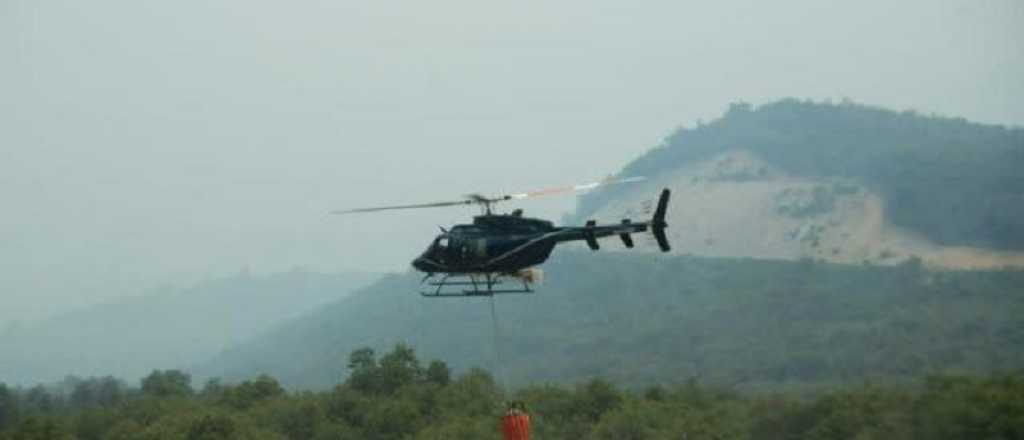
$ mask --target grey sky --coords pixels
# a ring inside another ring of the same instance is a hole
[[[1017,1],[700,2],[518,1],[392,1],[110,0],[106,1],[0,0],[0,200],[4,200],[0,222],[0,321],[33,318],[166,283],[183,283],[249,268],[263,272],[301,266],[319,270],[403,270],[441,225],[467,219],[471,209],[330,218],[324,213],[335,208],[444,199],[474,191],[495,192],[586,181],[614,172],[675,128],[718,116],[732,100],[757,104],[783,97],[838,99],[1013,125],[1024,123],[1024,53],[1021,49],[1024,3]],[[530,212],[556,218],[573,203],[569,198],[521,205]]]

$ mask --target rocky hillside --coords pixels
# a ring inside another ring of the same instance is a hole
[[[719,120],[673,133],[663,144],[624,167],[621,175],[645,175],[651,179],[644,185],[621,186],[582,197],[577,218],[609,219],[644,210],[646,200],[662,186],[675,190],[670,222],[676,252],[697,255],[795,259],[808,258],[841,263],[893,264],[917,257],[932,267],[973,268],[1024,267],[1024,163],[1024,130],[970,123],[964,120],[902,113],[847,103],[836,105],[786,100],[756,108],[737,103]]]
[[[650,196],[665,186],[674,190],[668,216],[670,224],[669,235],[674,253],[718,257],[745,257],[794,260],[807,259],[847,264],[896,264],[919,258],[929,267],[956,269],[993,269],[1005,267],[1024,267],[1024,253],[973,246],[943,246],[916,230],[894,224],[886,212],[887,202],[884,195],[858,179],[846,178],[815,178],[794,176],[745,149],[722,153],[705,161],[686,165],[631,188],[593,213],[590,217],[611,221],[619,217],[645,217],[649,214]]]

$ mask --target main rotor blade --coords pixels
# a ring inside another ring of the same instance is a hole
[[[585,191],[602,186],[636,182],[645,180],[645,177],[637,176],[636,177],[620,178],[619,179],[611,178],[596,182],[570,186],[556,187],[522,193],[512,194],[504,197],[504,199],[520,199],[559,194],[570,192]]]
[[[468,205],[475,203],[473,200],[462,200],[458,201],[454,201],[429,203],[422,204],[400,205],[377,207],[330,211],[331,214],[347,214],[371,212],[390,210],[413,209]]]
[[[611,178],[596,182],[578,185],[550,188],[529,192],[505,195],[496,197],[487,197],[480,194],[467,194],[463,200],[418,204],[388,206],[331,211],[330,214],[347,214],[373,212],[380,211],[458,206],[478,204],[489,208],[490,204],[515,199],[521,199],[572,192],[589,190],[601,186],[635,182],[645,180],[645,177],[630,177],[628,178]]]

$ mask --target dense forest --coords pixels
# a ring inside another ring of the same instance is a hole
[[[887,217],[895,224],[913,229],[943,245],[964,245],[1017,250],[1024,249],[1024,167],[1024,129],[976,124],[963,119],[920,115],[914,112],[897,112],[845,102],[838,104],[806,102],[788,99],[754,108],[747,104],[733,104],[722,118],[688,129],[679,129],[666,138],[663,143],[625,166],[621,175],[657,176],[726,151],[741,149],[752,152],[795,176],[857,179],[885,196]],[[578,217],[585,217],[627,188],[613,188],[581,197]]]
[[[199,391],[193,389],[190,376],[178,370],[156,371],[142,379],[140,387],[129,387],[113,378],[69,379],[55,386],[24,389],[0,385],[0,440],[69,439],[333,439],[403,439],[472,440],[500,438],[499,419],[506,401],[525,401],[536,439],[607,439],[611,440],[689,438],[734,439],[821,439],[844,438],[883,439],[1007,439],[1024,437],[1024,381],[1019,375],[994,375],[982,377],[929,376],[910,386],[850,385],[809,396],[797,396],[781,393],[753,396],[692,381],[669,387],[653,386],[637,391],[624,390],[598,377],[569,387],[535,385],[507,392],[484,370],[472,369],[454,378],[445,362],[434,360],[423,366],[413,349],[400,344],[379,357],[371,348],[360,348],[348,354],[349,379],[324,392],[288,392],[272,377],[264,375],[229,385],[211,379]]]
[[[427,357],[445,359],[457,373],[480,364],[492,369],[511,385],[538,383],[571,383],[597,376],[630,389],[682,383],[690,379],[747,391],[797,391],[874,381],[882,383],[909,383],[926,374],[1011,372],[1024,366],[1024,271],[971,272],[927,271],[916,261],[893,267],[693,257],[561,250],[545,265],[546,279],[535,294],[502,296],[495,300],[499,336],[496,340],[487,298],[425,299],[417,296],[419,278],[414,274],[394,275],[312,313],[286,323],[256,340],[219,355],[214,361],[192,371],[197,378],[218,377],[236,381],[263,373],[274,375],[288,388],[326,389],[344,378],[339,366],[351,350],[366,345],[382,350],[402,341]]]

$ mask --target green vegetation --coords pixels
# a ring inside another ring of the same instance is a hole
[[[858,180],[886,196],[886,214],[895,224],[919,231],[940,244],[978,246],[1009,249],[1024,249],[1024,156],[1024,130],[970,123],[965,120],[921,115],[911,112],[897,112],[845,102],[838,105],[798,101],[790,99],[754,108],[747,104],[733,104],[721,119],[690,129],[679,129],[661,144],[624,167],[622,175],[657,176],[730,150],[741,149],[753,152],[772,164],[794,175],[817,178],[844,178]],[[612,187],[606,190],[581,197],[579,217],[585,217],[628,188]]]
[[[633,393],[597,377],[569,388],[538,384],[507,393],[484,370],[472,369],[458,377],[449,377],[445,363],[435,359],[424,369],[411,347],[398,345],[378,359],[373,349],[361,348],[349,353],[349,379],[328,391],[286,393],[273,377],[265,376],[229,386],[213,380],[197,393],[191,389],[189,376],[179,371],[157,371],[144,378],[140,389],[131,389],[108,378],[75,381],[68,395],[66,387],[13,389],[0,384],[0,440],[43,439],[381,439],[498,439],[503,400],[526,401],[536,439],[666,439],[670,438],[767,439],[829,439],[833,438],[906,439],[1021,438],[1024,434],[1024,379],[1013,374],[981,377],[931,376],[913,386],[852,385],[807,397],[782,394],[752,396],[691,381],[673,387],[652,387]],[[113,393],[97,399],[75,399],[114,384]],[[46,396],[47,405],[40,405],[40,395]]]
[[[917,260],[895,267],[845,265],[740,259],[714,259],[648,254],[560,250],[545,267],[545,281],[536,294],[496,298],[500,352],[496,353],[488,298],[433,300],[417,296],[419,277],[413,274],[388,276],[377,284],[284,325],[194,371],[199,376],[238,380],[264,373],[277,377],[287,388],[326,389],[345,378],[337,366],[346,364],[349,352],[365,345],[382,351],[401,341],[428,357],[444,359],[456,374],[481,364],[501,373],[498,377],[515,387],[535,383],[570,384],[598,376],[630,389],[679,384],[695,377],[702,383],[758,392],[814,390],[862,383],[866,380],[887,384],[910,383],[927,374],[983,374],[1024,369],[1024,272],[929,272]],[[500,370],[493,369],[496,358],[502,361]]]

